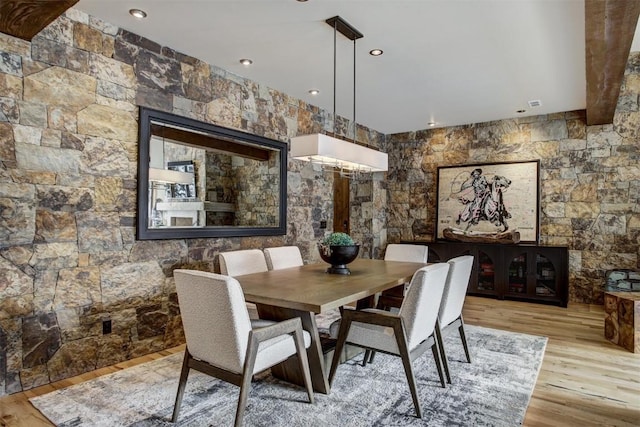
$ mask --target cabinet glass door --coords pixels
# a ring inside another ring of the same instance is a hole
[[[495,276],[494,261],[485,253],[483,251],[479,251],[478,258],[479,262],[478,275],[478,280],[477,289],[483,291],[493,291],[495,288]]]
[[[553,264],[544,255],[536,254],[536,287],[535,291],[537,296],[547,296],[551,297],[556,296],[556,271]]]
[[[527,277],[527,257],[525,252],[513,258],[509,266],[508,275],[508,292],[519,294],[528,292],[526,283]]]

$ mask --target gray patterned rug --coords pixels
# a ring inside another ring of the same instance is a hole
[[[423,413],[423,420],[416,418],[400,358],[377,354],[373,365],[359,366],[362,355],[339,366],[330,395],[316,394],[316,404],[309,404],[304,389],[277,380],[267,373],[261,374],[253,384],[248,400],[244,421],[246,426],[437,426],[514,426],[522,423],[539,371],[547,342],[547,338],[478,327],[468,325],[468,338],[472,356],[472,364],[465,363],[463,350],[455,333],[446,338],[453,384],[444,389],[440,388],[437,374],[430,351],[415,361],[415,370]],[[169,421],[172,411],[181,366],[182,354],[176,354],[31,399],[33,405],[58,426],[174,426]],[[239,389],[192,370],[186,389],[178,426],[231,426],[233,422]]]

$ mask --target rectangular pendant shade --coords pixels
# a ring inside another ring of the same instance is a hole
[[[367,172],[383,172],[388,170],[388,155],[382,152],[323,134],[310,134],[291,138],[291,156],[295,159],[314,162],[347,170]]]
[[[178,184],[194,184],[194,175],[195,174],[191,173],[164,169],[154,168],[149,168],[149,180],[152,181],[165,183]]]

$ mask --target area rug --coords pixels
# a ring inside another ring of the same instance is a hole
[[[331,393],[327,395],[317,393],[315,404],[309,404],[304,389],[275,379],[268,371],[258,376],[252,385],[244,418],[244,426],[514,426],[522,423],[542,363],[547,338],[467,325],[472,364],[467,363],[457,333],[447,336],[445,343],[449,355],[452,383],[445,389],[441,388],[431,353],[427,352],[413,363],[424,417],[416,419],[411,397],[400,359],[378,353],[373,364],[361,367],[361,355],[338,367]],[[170,356],[130,368],[83,383],[30,399],[31,403],[56,425],[68,427],[101,426],[181,426],[232,426],[234,420],[239,388],[191,370],[177,424],[170,423],[181,365],[182,353]]]

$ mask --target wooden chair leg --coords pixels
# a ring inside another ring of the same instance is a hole
[[[305,386],[308,396],[310,403],[314,403],[314,396],[309,367],[308,363],[307,352],[304,343],[302,329],[301,327],[294,332],[293,336],[296,347],[300,368],[300,372],[302,372],[304,379]]]
[[[172,423],[176,423],[178,418],[179,413],[183,396],[187,381],[188,375],[190,370],[189,366],[190,354],[186,348],[184,355],[180,378],[172,416],[171,421]]]
[[[464,326],[464,321],[462,315],[460,315],[460,325],[458,329],[463,345],[464,350],[468,363],[471,363],[471,359],[467,341]]]
[[[436,366],[439,376],[442,388],[446,388],[445,376],[444,375],[442,366],[440,358],[440,352],[439,347],[437,343],[437,341],[434,337],[434,343],[431,348]]]
[[[347,338],[351,323],[351,319],[347,319],[344,315],[340,325],[340,326],[335,349],[328,380],[330,386],[332,386],[332,382],[336,372],[338,366],[340,362],[340,356],[345,345],[345,342]]]
[[[412,367],[411,358],[409,353],[408,344],[401,324],[397,324],[394,328],[397,343],[400,354],[409,386],[417,416],[418,418],[422,418],[422,414],[421,407],[418,396],[415,378]]]
[[[362,366],[365,367],[371,356],[372,352],[372,350],[367,349],[365,352],[362,362]]]
[[[249,391],[251,387],[251,383],[253,376],[253,371],[259,343],[250,331],[249,337],[249,341],[245,357],[245,361],[243,369],[243,374],[238,401],[234,425],[236,427],[241,427],[243,418]]]
[[[441,358],[441,362],[443,366],[447,382],[451,385],[451,378],[445,349],[443,341],[443,337],[439,322],[440,321],[436,321],[435,330],[435,336],[438,343]]]

